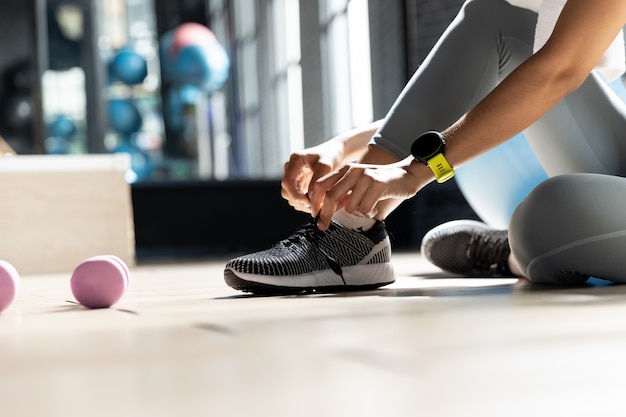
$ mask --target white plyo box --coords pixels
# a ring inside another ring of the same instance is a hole
[[[71,272],[80,262],[89,257],[100,255],[116,255],[130,266],[134,265],[135,259],[134,225],[130,185],[125,176],[130,166],[130,157],[126,154],[104,155],[32,155],[0,157],[0,258],[13,264],[20,274],[58,273]]]

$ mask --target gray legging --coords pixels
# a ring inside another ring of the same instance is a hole
[[[597,74],[592,74],[578,90],[570,94],[524,133],[542,166],[551,178],[539,185],[516,210],[511,219],[509,231],[510,244],[514,255],[528,278],[535,282],[561,284],[578,284],[592,276],[626,283],[626,180],[621,177],[626,171],[626,106]],[[503,0],[468,0],[427,58],[413,76],[387,116],[383,125],[372,141],[403,159],[409,153],[409,147],[416,136],[426,130],[443,130],[470,109],[531,54],[537,15],[530,11],[512,6]]]

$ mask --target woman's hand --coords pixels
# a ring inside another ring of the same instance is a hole
[[[297,210],[305,212],[311,213],[311,207],[308,194],[310,191],[310,186],[320,178],[338,168],[343,160],[343,148],[340,143],[329,141],[317,146],[297,152],[293,153],[290,158],[284,165],[284,175],[281,184],[282,191],[281,192],[283,198],[287,200],[289,204]]]
[[[311,213],[314,217],[318,217],[318,227],[323,231],[328,228],[332,217],[335,212],[343,208],[348,212],[356,215],[373,218],[377,215],[377,202],[390,198],[401,199],[406,199],[415,195],[421,186],[418,179],[409,168],[414,158],[408,158],[395,164],[384,165],[348,164],[320,178],[313,184],[309,186],[310,207]]]
[[[294,152],[284,166],[284,176],[281,184],[283,197],[287,200],[289,204],[297,210],[311,213],[311,207],[308,194],[310,186],[323,176],[337,169],[348,160],[355,161],[362,157],[366,151],[370,140],[382,123],[382,119],[369,124],[344,132],[321,144],[298,152]]]

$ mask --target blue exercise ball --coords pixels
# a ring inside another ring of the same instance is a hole
[[[49,136],[53,137],[57,137],[68,138],[76,133],[76,126],[73,120],[67,116],[63,115],[59,115],[50,123],[49,128]]]
[[[147,62],[141,55],[131,49],[123,49],[114,56],[109,65],[109,68],[111,80],[118,80],[129,85],[134,85],[142,83],[145,79],[147,75]]]
[[[210,92],[215,91],[222,87],[229,75],[230,61],[226,52],[213,33],[205,26],[195,23],[185,23],[161,36],[161,61],[164,77],[169,81],[181,84],[191,84]]]
[[[469,205],[484,222],[494,227],[502,229],[507,229],[512,214],[515,209],[538,184],[548,178],[523,134],[519,134],[513,138],[471,161],[456,169],[455,179],[461,191]]]
[[[180,81],[199,86],[208,91],[216,91],[223,85],[228,76],[228,68],[224,64],[224,59],[221,53],[216,51],[217,43],[212,46],[192,45],[183,48],[179,53],[174,66],[175,73]],[[223,63],[216,66],[216,61]]]
[[[187,126],[187,121],[185,118],[185,107],[195,105],[206,92],[193,85],[186,84],[184,85],[176,85],[171,87],[164,96],[164,102],[163,104],[164,110],[163,114],[165,123],[168,129],[173,132],[183,132]]]
[[[114,99],[109,102],[108,107],[109,124],[112,129],[124,136],[129,136],[137,132],[141,129],[143,121],[142,117],[136,106],[132,101],[124,99]]]
[[[138,181],[149,179],[152,175],[154,171],[154,165],[149,155],[135,144],[130,139],[126,138],[111,152],[116,153],[125,153],[131,156],[131,168],[130,170],[126,175],[127,182],[134,183]]]

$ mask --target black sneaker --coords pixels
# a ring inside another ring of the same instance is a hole
[[[370,229],[364,232],[347,229],[334,222],[326,232],[320,232],[315,223],[314,219],[301,227],[291,236],[279,242],[269,249],[235,258],[227,263],[224,273],[226,284],[238,290],[260,294],[285,294],[319,292],[337,292],[374,289],[395,282],[393,270],[390,260],[391,256],[390,241],[383,222],[378,222]]]
[[[510,252],[507,230],[495,230],[482,222],[467,220],[456,220],[438,226],[428,232],[422,240],[420,253],[431,263],[445,271],[468,276],[490,276],[495,277],[514,276],[508,266],[508,259]]]

